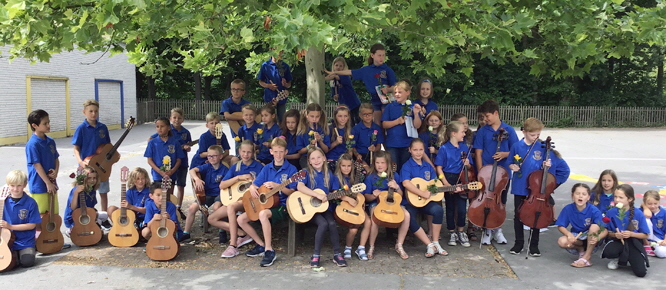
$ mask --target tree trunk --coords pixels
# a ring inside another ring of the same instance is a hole
[[[206,76],[208,77],[204,77],[204,98],[208,100],[212,100],[213,99],[211,93],[211,86],[213,78],[213,76]],[[224,99],[224,95],[222,98]]]
[[[663,98],[664,94],[664,49],[660,47],[658,49],[657,74],[657,95],[661,98]]]
[[[307,103],[316,103],[324,107],[325,103],[325,81],[322,72],[324,68],[324,54],[321,49],[314,47],[310,47],[305,56],[306,73],[307,91],[307,97],[306,99]]]
[[[197,101],[201,101],[202,84],[201,83],[201,73],[197,72],[195,74],[194,72],[195,90],[195,98]]]
[[[148,98],[152,100],[155,99],[156,99],[155,80],[153,77],[149,76],[147,78],[148,94]]]

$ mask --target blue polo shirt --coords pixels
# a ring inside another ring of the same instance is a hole
[[[438,150],[440,146],[437,146],[438,138],[438,134],[427,131],[419,133],[419,138],[424,142],[425,148],[426,153],[429,153],[429,150],[427,148],[431,146]]]
[[[14,201],[10,196],[5,200],[4,205],[3,219],[12,225],[29,224],[38,224],[42,221],[36,201],[31,197],[24,193],[22,197],[18,201]],[[14,230],[15,240],[11,248],[12,251],[16,251],[28,248],[35,248],[35,235],[36,229],[21,231]]]
[[[222,180],[228,180],[237,176],[247,174],[251,174],[256,176],[260,173],[264,166],[259,162],[253,159],[252,162],[249,166],[240,161],[233,165],[229,169],[225,175]]]
[[[599,198],[599,203],[595,206],[605,215],[608,210],[612,207],[610,203],[614,201],[614,197],[612,193],[608,195],[604,194],[606,193],[601,192],[601,194]],[[592,191],[590,195],[590,199],[589,203],[594,204],[595,199],[596,197],[596,193]]]
[[[107,126],[98,121],[95,126],[91,126],[85,118],[83,123],[78,126],[73,136],[71,144],[80,147],[80,157],[82,160],[89,156],[95,154],[98,147],[103,144],[111,143]]]
[[[457,174],[462,172],[463,167],[464,163],[461,157],[464,151],[465,153],[469,152],[469,147],[463,142],[458,143],[458,147],[456,147],[449,141],[440,147],[436,158],[434,162],[435,166],[442,166],[442,171],[445,173],[450,173]],[[468,155],[468,159],[471,159],[471,154]]]
[[[208,148],[213,145],[217,145],[217,139],[214,134],[209,131],[207,131],[201,135],[199,139],[199,145],[198,149],[196,153],[193,157],[190,165],[190,169],[198,166],[204,163],[208,159],[200,157],[201,153],[207,152]],[[231,148],[230,147],[226,136],[223,132],[221,139],[221,145],[224,150],[227,151]]]
[[[554,174],[556,178],[556,182],[558,186],[566,182],[567,181],[570,174],[570,169],[566,161],[562,158],[558,157],[553,153],[551,153],[551,167],[554,168],[555,172]]]
[[[331,144],[338,136],[343,136],[343,143],[339,144],[333,148],[329,148],[329,150],[326,154],[326,158],[329,160],[333,160],[337,161],[339,157],[347,151],[347,143],[346,145],[347,140],[345,137],[345,128],[340,129],[330,125],[329,130],[330,133],[329,138],[331,140]],[[337,130],[337,135],[335,135],[333,130]]]
[[[155,214],[160,214],[162,210],[160,210],[152,199],[148,199],[146,206],[146,217],[149,217],[143,220],[146,225],[151,221]],[[167,200],[166,210],[169,215],[169,219],[174,222],[178,231],[180,231],[181,227],[176,214],[176,206],[171,202]]]
[[[330,137],[330,135],[328,135],[324,134],[324,129],[319,126],[318,125],[316,129],[308,128],[306,132],[303,134],[297,135],[297,146],[301,148],[307,147],[310,143],[309,139],[314,137],[309,135],[309,131],[316,131],[322,136],[324,144],[325,144],[330,147],[331,142]]]
[[[370,127],[367,127],[362,121],[354,126],[352,130],[352,134],[354,135],[355,143],[354,147],[358,153],[363,154],[368,154],[369,152],[368,147],[384,143],[384,138],[383,129],[378,125],[373,122]],[[376,140],[372,142],[372,136],[375,130],[377,131]]]
[[[189,162],[188,153],[181,146],[187,143],[192,142],[191,133],[185,127],[181,126],[181,130],[177,130],[172,124],[171,126],[171,131],[173,136],[172,137],[176,139],[180,143],[180,147],[184,154],[186,158],[181,159],[181,163],[180,168],[187,169]],[[151,136],[151,140],[152,139],[158,138],[159,134],[155,133]]]
[[[524,160],[520,170],[520,174],[513,172],[511,188],[511,193],[515,195],[525,196],[529,195],[530,190],[528,188],[528,175],[534,171],[542,169],[543,163],[548,159],[545,155],[545,148],[542,148],[541,142],[537,141],[528,155],[526,155],[531,145],[527,145],[523,138],[511,148],[508,159],[511,161],[509,164],[515,163],[514,155],[520,155]],[[563,174],[563,172],[557,172],[553,164],[560,164],[554,160],[560,160],[556,155],[551,153],[549,157],[551,160],[551,166],[547,172],[552,173],[556,178],[557,183],[557,178],[556,174]],[[568,173],[565,174],[564,181],[568,177]]]
[[[388,129],[386,133],[387,137],[385,144],[386,147],[402,148],[407,147],[410,145],[412,138],[407,136],[407,132],[406,123],[404,124],[400,124]],[[386,106],[382,114],[381,121],[391,121],[395,120],[403,115],[403,106],[408,106],[398,103],[397,101],[393,101]],[[408,114],[406,118],[414,118]]]
[[[655,213],[653,213],[652,217],[650,219],[652,223],[653,227],[652,228],[654,236],[660,240],[664,240],[666,231],[666,210],[664,207],[660,206],[659,208],[659,212]]]
[[[510,152],[511,147],[518,142],[518,138],[514,128],[508,125],[502,121],[498,130],[494,130],[491,125],[486,125],[480,128],[477,132],[474,140],[473,149],[482,149],[482,165],[494,164],[494,159],[491,157],[495,154],[497,147],[497,141],[494,139],[498,133],[500,128],[504,128],[508,134],[508,138],[501,141],[499,152]],[[509,172],[511,171],[508,167],[511,163],[513,158],[511,155],[506,158],[498,162],[498,165],[502,166]]]
[[[73,228],[74,222],[72,216],[73,211],[71,208],[72,199],[75,198],[80,199],[79,195],[74,196],[74,192],[76,188],[75,186],[70,192],[67,202],[65,210],[64,220],[66,228]],[[86,207],[94,208],[97,204],[96,193],[95,189],[87,194],[82,192],[81,194],[84,194]],[[81,207],[81,205],[79,202],[77,209]]]
[[[324,194],[328,194],[327,195],[333,191],[340,189],[340,184],[338,178],[334,174],[329,171],[328,173],[329,177],[329,184],[327,188],[324,178],[324,173],[319,171],[314,170],[314,172],[310,174],[309,170],[305,170],[306,174],[305,178],[301,182],[307,187],[313,190],[316,189],[320,189],[324,191]],[[329,206],[328,210],[330,211],[335,209],[336,203],[334,202],[329,202]],[[314,177],[314,184],[311,180],[311,175],[315,176]]]
[[[126,199],[128,203],[134,206],[139,207],[146,207],[146,202],[150,199],[149,196],[150,191],[147,186],[142,189],[144,190],[138,191],[134,186],[126,191]],[[138,222],[142,223],[145,217],[145,213],[135,212]]]
[[[424,105],[420,99],[420,98],[413,103],[418,104],[426,108],[426,113],[424,117],[428,115],[431,111],[438,111],[438,105],[433,101],[434,97],[433,95],[428,102],[428,103]]]
[[[287,155],[290,155],[298,153],[303,147],[298,146],[298,140],[297,135],[293,135],[289,132],[283,132],[283,136],[286,138],[287,144]]]
[[[402,166],[400,173],[402,180],[410,180],[414,178],[421,178],[427,181],[429,181],[436,178],[437,176],[435,168],[427,162],[421,160],[422,164],[418,164],[414,159],[410,157],[406,163]]]
[[[254,143],[259,145],[259,152],[257,155],[257,159],[263,160],[268,159],[272,159],[272,155],[271,155],[269,150],[270,146],[263,145],[264,142],[270,142],[274,138],[276,138],[282,135],[281,128],[277,124],[273,124],[273,126],[269,128],[265,125],[262,126],[263,132],[262,134],[257,134],[257,138]]]
[[[396,84],[396,76],[393,70],[385,63],[381,64],[383,65],[378,66],[374,65],[368,65],[358,69],[352,70],[352,78],[355,80],[360,80],[364,82],[367,91],[372,97],[372,101],[379,101],[377,93],[375,87],[379,85],[379,79],[374,75],[379,75],[379,78],[384,85],[392,86]]]
[[[629,222],[630,210],[626,210],[626,214],[622,220],[618,217],[619,210],[616,206],[607,211],[606,216],[611,219],[610,223],[606,224],[606,228],[610,231],[615,232],[617,228],[621,231],[628,230]],[[648,234],[650,233],[645,216],[640,208],[635,208],[632,223],[636,229],[632,232],[639,233],[643,233]]]
[[[372,195],[373,191],[377,189],[381,191],[388,191],[388,181],[389,181],[388,177],[380,183],[378,187],[376,184],[380,178],[376,173],[372,173],[365,178],[364,183],[366,185],[366,189],[363,193],[366,195]],[[398,173],[394,173],[394,179],[400,186],[402,181]],[[367,205],[376,205],[378,202],[378,198],[372,201],[368,201],[366,196]],[[403,200],[404,203],[404,197]]]
[[[185,158],[184,150],[182,150],[181,145],[178,140],[177,140],[172,136],[165,141],[158,137],[149,141],[144,154],[144,157],[151,157],[158,168],[159,167],[163,166],[163,160],[164,156],[170,156],[172,169],[175,164],[176,160]],[[151,169],[152,176],[153,180],[161,180],[162,176],[158,172],[153,169]],[[176,173],[171,175],[172,180],[175,177]]]
[[[246,123],[239,128],[238,133],[239,138],[240,137],[241,141],[246,140],[251,140],[256,143],[256,130],[263,127],[262,126],[261,124],[255,122],[250,126]]]
[[[218,168],[216,170],[211,163],[206,163],[197,167],[202,178],[204,182],[204,187],[206,196],[219,196],[220,190],[219,185],[223,178],[229,170],[227,167],[220,163]]]
[[[223,100],[221,104],[221,108],[219,113],[220,115],[224,115],[225,111],[231,114],[238,112],[242,112],[242,107],[247,104],[250,104],[250,102],[242,98],[240,99],[239,103],[234,103],[233,99],[231,95],[228,99]]]
[[[338,98],[338,103],[348,106],[350,110],[352,110],[360,106],[360,100],[355,91],[352,84],[351,77],[344,75],[339,75],[340,80],[334,80],[334,86],[331,90],[331,96],[335,95],[335,88],[337,86]]]
[[[288,179],[297,172],[296,167],[289,163],[285,159],[283,165],[278,169],[275,168],[274,162],[265,165],[259,174],[253,182],[253,184],[259,187],[263,185],[266,182],[271,181],[280,184],[284,181]],[[286,204],[287,195],[286,195],[281,192],[279,193],[280,203],[281,206],[285,206]],[[291,183],[285,187],[291,189],[296,189],[296,183]]]
[[[586,207],[581,211],[578,210],[575,203],[572,203],[565,206],[561,211],[556,221],[556,225],[566,228],[571,224],[571,228],[570,232],[576,235],[579,233],[588,231],[591,224],[603,225],[601,212],[595,207],[590,204],[586,204]]]
[[[47,189],[46,185],[37,172],[33,164],[39,163],[47,174],[50,169],[55,169],[55,162],[59,157],[55,142],[51,137],[47,136],[43,139],[34,134],[33,134],[27,143],[25,148],[28,172],[28,183],[31,194],[47,193]]]
[[[276,63],[269,58],[269,60],[263,63],[257,76],[256,79],[264,82],[268,84],[273,83],[277,85],[279,91],[288,89],[282,85],[282,77],[289,83],[293,79],[289,65],[288,65],[283,61]],[[264,97],[263,95],[264,102],[268,103],[272,101],[277,96],[278,92],[277,91],[273,91],[267,88],[264,88]],[[287,99],[283,99],[277,104],[286,104]],[[280,68],[277,63],[281,63],[282,65]]]

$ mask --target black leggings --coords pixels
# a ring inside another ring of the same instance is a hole
[[[514,220],[515,242],[518,243],[524,244],[524,233],[523,226],[524,224],[520,221],[519,216],[519,208],[527,197],[527,196],[514,195]],[[530,243],[532,245],[538,246],[539,242],[539,238],[540,230],[538,229],[532,229],[531,231],[532,233]]]
[[[647,272],[646,258],[643,253],[641,240],[634,238],[625,239],[625,244],[618,240],[612,240],[605,246],[602,254],[602,258],[609,258],[611,259],[620,258],[620,264],[626,265],[626,262],[629,262],[634,274],[639,277],[643,277],[646,276]]]
[[[321,249],[326,231],[328,230],[329,232],[331,243],[335,254],[340,254],[339,237],[337,229],[337,224],[331,211],[328,210],[323,213],[319,213],[315,214],[312,220],[317,226],[317,229],[315,237],[315,244],[314,255],[320,255]]]

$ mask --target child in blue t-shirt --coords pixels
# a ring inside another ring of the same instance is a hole
[[[291,109],[285,113],[285,117],[281,125],[282,136],[283,136],[287,143],[287,153],[285,159],[293,165],[299,170],[301,169],[300,162],[301,153],[300,155],[299,151],[303,148],[298,146],[297,134],[301,115],[299,111],[295,109]]]
[[[371,104],[366,103],[361,104],[359,112],[361,121],[352,128],[352,134],[354,138],[353,150],[355,159],[363,161],[366,172],[371,171],[369,166],[371,158],[370,153],[375,153],[380,151],[385,139],[384,137],[383,130],[380,126],[373,122],[373,116],[374,110]]]
[[[282,135],[281,129],[277,122],[275,111],[275,107],[270,105],[266,105],[260,109],[260,113],[262,122],[261,126],[255,132],[255,143],[258,149],[257,159],[264,164],[268,164],[272,161],[272,157],[269,151],[272,139]]]
[[[327,124],[325,113],[320,105],[315,103],[312,103],[307,105],[298,126],[297,139],[297,146],[301,148],[299,152],[301,155],[300,162],[301,168],[306,168],[307,166],[306,154],[310,148],[318,147],[322,148],[323,152],[328,153],[331,143],[329,132],[329,128]]]
[[[429,163],[434,167],[436,167],[434,163],[437,156],[440,145],[440,132],[443,136],[444,131],[443,120],[441,114],[437,111],[431,111],[425,118],[419,130],[419,137],[423,142],[426,147],[426,153],[424,156],[424,160]]]
[[[414,102],[421,105],[423,112],[422,116],[426,116],[434,111],[438,111],[438,106],[433,100],[434,88],[431,80],[424,77],[417,85],[417,91],[420,97]]]
[[[174,138],[170,127],[170,123],[168,119],[164,117],[160,117],[155,121],[155,125],[158,136],[159,137],[149,140],[144,155],[147,159],[147,163],[152,169],[152,176],[153,180],[161,180],[164,176],[168,176],[173,180],[175,179],[176,171],[178,171],[185,155],[178,140]],[[173,188],[169,188],[169,195],[173,194]]]
[[[230,85],[231,95],[229,98],[222,101],[221,108],[219,114],[223,116],[228,123],[233,137],[235,138],[238,134],[238,129],[244,124],[244,120],[242,111],[242,107],[251,103],[248,101],[242,98],[246,91],[246,83],[240,79],[234,79]]]
[[[612,204],[614,199],[613,194],[614,190],[619,184],[617,176],[615,172],[611,169],[607,169],[602,171],[597,182],[592,189],[591,197],[590,202],[595,206],[604,214],[614,206]]]
[[[12,230],[16,239],[10,249],[13,255],[18,256],[18,264],[23,267],[32,267],[35,262],[36,251],[35,238],[36,226],[42,222],[36,201],[25,193],[24,190],[28,182],[27,174],[19,170],[12,170],[6,177],[7,188],[2,189],[9,191],[9,196],[2,196],[0,202],[4,202],[4,210],[3,215],[0,220],[0,227],[3,231]],[[11,257],[3,257],[6,259],[11,259]],[[0,194],[5,195],[6,191]],[[3,241],[5,244],[9,241]]]
[[[59,168],[59,154],[56,148],[56,144],[54,140],[45,134],[50,132],[50,121],[48,113],[43,110],[35,110],[28,115],[28,122],[31,128],[34,132],[27,143],[25,148],[28,171],[28,180],[31,196],[38,204],[40,214],[44,213],[49,210],[49,194],[55,195],[53,199],[54,203],[54,214],[59,214],[59,207],[57,195],[57,187],[55,182]],[[37,228],[39,231],[40,224]]]
[[[352,133],[352,126],[350,118],[350,109],[345,105],[340,105],[333,111],[333,120],[330,129],[330,137],[331,142],[329,150],[326,154],[327,161],[332,162],[330,165],[334,168],[338,158],[353,146],[354,135]]]
[[[162,219],[169,219],[175,223],[176,229],[176,240],[182,240],[182,231],[176,215],[176,208],[174,204],[166,199],[166,194],[161,187],[163,182],[154,182],[150,187],[149,199],[146,204],[146,217],[144,220],[143,230],[141,232],[142,236],[148,241],[152,235],[151,229],[150,227],[152,223],[158,222]],[[161,207],[163,202],[166,202],[166,213],[161,213]]]
[[[149,186],[151,182],[150,176],[144,168],[140,167],[135,167],[128,175],[127,183],[126,200],[121,201],[120,207],[124,207],[134,212],[136,216],[135,227],[139,230],[144,221],[146,210],[146,203],[149,199]],[[115,206],[109,206],[108,214],[112,216],[113,212],[119,208]]]
[[[359,98],[353,87],[350,76],[346,75],[328,75],[325,79],[331,82],[331,95],[336,103],[337,101],[341,105],[345,105],[349,108],[352,126],[360,122],[359,113],[359,107],[361,103]],[[338,71],[348,70],[348,66],[344,57],[340,56],[333,59],[331,71],[335,72]]]
[[[646,217],[648,226],[650,230],[650,235],[644,246],[648,256],[655,256],[659,258],[666,258],[666,242],[665,238],[666,230],[666,210],[660,204],[660,196],[658,191],[654,190],[648,190],[644,195],[641,207]]]
[[[99,187],[98,173],[91,167],[87,166],[81,171],[81,175],[85,175],[85,179],[83,180],[83,184],[77,184],[76,180],[72,185],[73,187],[68,197],[67,205],[65,210],[64,221],[65,225],[68,229],[65,234],[69,236],[74,225],[74,221],[72,215],[73,211],[81,207],[79,203],[81,194],[83,193],[86,207],[93,208],[95,207],[97,203],[96,192]],[[98,212],[98,224],[101,219],[105,219],[108,217],[101,217]]]
[[[382,114],[381,123],[386,132],[387,137],[385,145],[386,151],[390,152],[393,159],[396,162],[398,171],[400,171],[402,165],[408,160],[410,156],[408,148],[412,138],[418,136],[408,137],[408,130],[415,131],[421,126],[421,107],[417,104],[413,105],[409,99],[411,89],[411,85],[407,81],[401,80],[395,85],[395,98],[396,100],[387,105]],[[413,127],[408,129],[407,125]]]
[[[238,161],[237,157],[230,155],[230,146],[226,136],[222,131],[219,114],[215,112],[209,112],[206,116],[206,126],[209,130],[202,134],[199,139],[199,147],[196,154],[194,155],[190,164],[190,170],[204,163],[207,159],[206,154],[209,147],[213,145],[218,145],[222,146],[223,150],[221,162],[228,164],[232,164]],[[219,141],[216,137],[216,133],[219,129]],[[218,125],[220,126],[218,130]]]
[[[289,65],[282,60],[282,50],[278,54],[277,58],[273,56],[267,61],[262,64],[259,72],[256,78],[259,82],[260,86],[264,88],[264,94],[263,96],[264,102],[277,107],[277,115],[279,120],[282,121],[286,110],[286,104],[288,99],[285,97],[278,101],[277,96],[288,96],[288,89],[291,88],[293,79]]]

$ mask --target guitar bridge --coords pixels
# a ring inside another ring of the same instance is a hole
[[[76,235],[80,236],[90,236],[94,234],[94,232],[92,231],[88,232],[83,232]]]
[[[397,212],[390,210],[381,210],[382,213],[390,214],[395,215],[397,215]]]
[[[154,246],[153,249],[160,250],[169,250],[170,248],[170,246],[167,246],[162,245],[158,246]]]
[[[346,209],[343,209],[343,212],[351,214],[357,216],[359,216],[359,212],[358,214],[357,212]]]
[[[107,170],[99,163],[95,163],[96,165],[102,172],[107,173]]]
[[[44,244],[56,243],[59,241],[56,239],[47,239],[49,240],[44,240],[43,243]]]
[[[299,206],[303,215],[307,214],[306,213],[304,209],[301,197],[297,197],[299,198],[297,199],[299,204]]]
[[[115,234],[116,237],[131,237],[134,235],[130,234]]]

